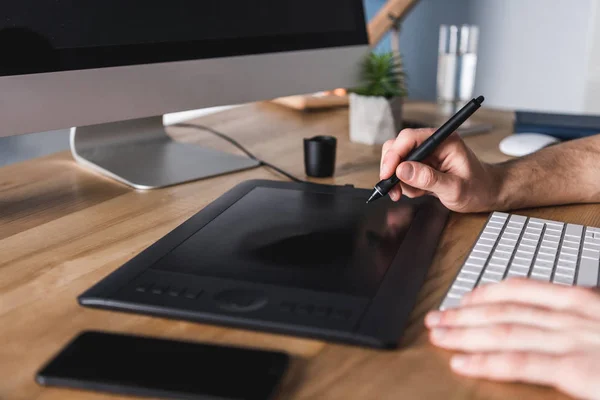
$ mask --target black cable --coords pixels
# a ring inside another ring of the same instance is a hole
[[[302,183],[311,183],[311,182],[300,179],[274,165],[260,159],[253,154],[232,138],[226,135],[207,126],[196,124],[182,123],[172,124],[171,126],[186,128],[190,128],[209,132],[228,142],[239,149],[244,153],[250,158],[259,162],[259,165],[264,166],[270,168],[279,173],[285,176],[291,180],[295,182]]]

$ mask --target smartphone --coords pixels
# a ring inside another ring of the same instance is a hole
[[[40,385],[58,386],[130,395],[177,399],[235,399],[264,400],[273,398],[289,363],[289,356],[285,353],[173,340],[96,331],[84,331],[73,339],[37,373],[36,380]]]

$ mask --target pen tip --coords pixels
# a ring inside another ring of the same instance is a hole
[[[366,202],[368,204],[379,198],[384,197],[376,190],[375,189],[369,198]]]
[[[484,96],[478,96],[480,97],[476,97],[478,98],[476,99],[479,104],[483,103],[485,99]]]

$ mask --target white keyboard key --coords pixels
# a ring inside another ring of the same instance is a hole
[[[507,263],[510,258],[511,258],[512,254],[512,252],[500,250],[496,250],[494,253],[493,260],[506,260]]]
[[[459,306],[462,299],[453,297],[447,296],[439,309],[444,310],[455,308]]]
[[[494,273],[503,275],[506,270],[506,267],[501,267],[493,265],[489,265],[486,269],[486,273],[487,272],[489,271]]]
[[[520,234],[504,232],[502,236],[501,244],[506,244],[515,245],[519,238]]]
[[[517,227],[511,226],[510,225],[505,229],[504,234],[508,233],[511,234],[520,235],[522,229]]]
[[[534,264],[534,268],[539,267],[543,267],[548,269],[552,269],[554,267],[554,263],[551,261],[542,260],[538,259],[539,260],[536,260]]]
[[[555,254],[550,254],[543,252],[543,249],[539,249],[541,250],[538,253],[537,260],[542,261],[547,261],[552,262],[556,259]]]
[[[467,263],[476,266],[483,267],[485,264],[486,259],[471,257],[473,256],[469,256],[468,260],[467,258]]]
[[[599,261],[586,258],[581,258],[577,278],[577,286],[590,287],[596,287],[598,284],[598,277]]]
[[[566,253],[561,253],[559,256],[559,262],[571,262],[576,263],[578,258],[577,255],[570,254]]]
[[[569,241],[566,237],[563,241],[562,245],[563,249],[572,249],[578,252],[580,247],[580,242]]]
[[[565,237],[573,237],[578,239],[581,237],[583,230],[583,226],[581,225],[571,224],[567,224],[567,225],[565,229]]]
[[[575,272],[575,268],[570,268],[558,267],[558,265],[555,271],[556,274],[566,275],[573,276],[574,278]]]
[[[585,241],[584,240],[583,249],[590,250],[599,251],[600,249],[600,244],[596,245],[596,244]]]
[[[515,214],[511,214],[513,215],[510,215],[510,222],[517,223],[525,223],[527,219],[527,217]]]
[[[493,265],[503,267],[507,266],[509,261],[509,258],[500,257],[499,255],[494,255],[489,261],[487,265]]]
[[[482,280],[484,281],[488,281],[499,282],[503,279],[503,275],[502,273],[498,273],[491,271],[486,271],[483,275],[480,281]]]
[[[532,272],[531,276],[529,277],[532,279],[540,281],[549,282],[550,280],[550,276],[548,275],[544,275]]]
[[[523,268],[529,270],[531,266],[532,262],[531,258],[530,260],[517,259],[515,256],[515,258],[511,264],[511,269],[512,267],[516,267]]]
[[[572,261],[575,261],[578,257],[578,249],[568,248],[563,246],[560,250],[559,256],[560,254],[561,258],[563,255],[566,256],[567,259],[575,259]]]
[[[482,277],[478,283],[477,286],[480,287],[486,285],[498,283],[499,281],[493,279],[485,278]]]
[[[486,234],[493,235],[497,237],[500,234],[501,230],[500,228],[490,227],[486,227],[483,232]]]
[[[537,242],[539,239],[539,235],[535,235],[531,233],[527,233],[527,232],[523,234],[523,239],[529,240]]]
[[[462,271],[473,274],[479,276],[481,273],[483,269],[482,267],[479,267],[466,264],[467,265],[463,266]]]
[[[600,260],[600,252],[598,251],[591,250],[587,249],[584,247],[584,248],[581,254],[582,254],[582,257],[590,258],[591,259]]]
[[[502,237],[498,243],[498,245],[508,246],[514,249],[517,243],[518,237],[515,233],[515,235],[508,233],[509,234],[504,233]]]
[[[476,280],[480,276],[482,269],[475,272],[476,271],[472,271],[465,267],[464,266],[461,270],[460,275],[464,275],[466,277],[472,278]]]
[[[557,238],[555,242],[554,240],[547,238],[549,237],[545,236],[540,246],[543,249],[550,249],[556,252],[558,248],[558,240]]]
[[[539,239],[534,240],[530,239],[523,238],[521,241],[521,244],[523,245],[531,246],[531,248],[536,249],[538,245],[539,241]]]
[[[496,251],[504,251],[510,253],[508,254],[512,254],[514,251],[514,246],[500,244],[496,247]]]
[[[478,251],[487,252],[489,253],[493,247],[493,244],[489,244],[484,242],[479,242],[474,246],[473,250]]]
[[[464,275],[461,270],[461,273],[456,277],[455,282],[461,286],[466,287],[472,289],[474,286],[476,282],[478,277],[473,275],[465,274]]]
[[[537,243],[536,245],[532,245],[528,243],[526,243],[522,240],[519,245],[519,250],[521,250],[529,252],[535,252],[537,248]]]
[[[531,269],[531,265],[529,264],[524,265],[515,263],[514,262],[508,267],[509,271],[517,271],[524,272],[529,273],[527,272]]]
[[[471,253],[471,257],[476,259],[485,260],[486,260],[488,256],[488,252],[481,251],[477,250],[473,250]]]
[[[488,233],[484,231],[480,236],[482,238],[491,240],[495,242],[497,240],[498,236],[499,235],[495,234]]]
[[[560,283],[568,285],[572,285],[574,281],[574,278],[572,277],[567,277],[560,275],[555,275],[552,282],[556,283]]]

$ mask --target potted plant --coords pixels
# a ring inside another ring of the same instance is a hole
[[[403,99],[407,94],[405,83],[405,73],[403,69],[401,57],[393,52],[376,53],[371,51],[365,59],[360,69],[360,86],[349,90],[349,99],[350,139],[354,142],[368,144],[381,144],[387,140],[395,137],[402,128],[402,107]]]

